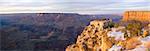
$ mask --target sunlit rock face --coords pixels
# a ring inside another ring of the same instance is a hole
[[[112,43],[108,37],[107,35],[108,31],[108,30],[103,27],[107,26],[107,22],[108,23],[111,21],[109,20],[93,20],[95,21],[91,21],[89,26],[86,27],[81,34],[81,35],[78,36],[76,43],[71,45],[66,48],[66,51],[90,51],[88,50],[95,51],[105,51],[110,48],[111,48],[112,44]]]
[[[141,22],[145,21],[144,22],[146,21],[150,22],[150,11],[126,11],[123,16],[123,21],[127,21],[132,20],[143,21]]]

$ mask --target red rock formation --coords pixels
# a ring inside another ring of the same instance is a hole
[[[123,21],[135,20],[140,21],[146,21],[150,22],[150,11],[126,11],[123,16]]]

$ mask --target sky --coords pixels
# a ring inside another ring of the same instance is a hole
[[[0,13],[72,13],[87,14],[119,14],[125,12],[123,11],[134,10],[150,11],[150,0],[0,0]]]

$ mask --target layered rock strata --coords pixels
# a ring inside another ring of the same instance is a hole
[[[143,22],[148,21],[150,22],[150,11],[126,11],[123,16],[123,21],[127,21],[132,20],[143,21],[141,22],[145,21]]]

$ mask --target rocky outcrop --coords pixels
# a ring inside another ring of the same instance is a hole
[[[145,21],[143,22],[148,21],[150,22],[150,11],[126,11],[123,16],[123,21],[127,21],[132,20],[143,21],[141,22]]]
[[[66,51],[123,51],[134,50],[132,51],[136,50],[135,51],[140,48],[142,47],[142,49],[145,48],[143,49],[148,50],[150,47],[150,35],[147,31],[146,34],[144,31],[143,34],[144,32],[143,36],[144,36],[143,38],[141,34],[141,36],[137,36],[129,37],[125,35],[129,34],[126,32],[128,31],[124,29],[126,28],[122,26],[116,28],[112,27],[114,28],[106,28],[104,27],[109,25],[107,24],[111,22],[110,20],[93,20],[95,21],[91,21],[89,26],[85,27],[85,28],[82,33],[78,36],[76,43],[68,46],[66,49]]]
[[[107,23],[111,21],[108,20],[95,20],[89,23],[91,24],[85,28],[83,32],[82,32],[80,36],[78,36],[76,43],[71,45],[67,47],[66,51],[85,51],[90,50],[95,51],[99,51],[102,50],[100,51],[105,51],[109,49],[109,47],[110,49],[112,45],[112,41],[110,41],[110,40],[107,36],[107,34],[108,30],[103,28],[105,27],[103,26],[107,26]]]

